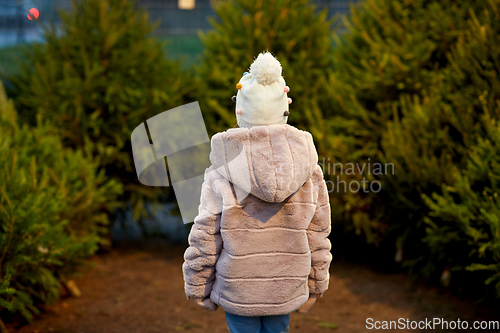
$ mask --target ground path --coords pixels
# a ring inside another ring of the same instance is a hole
[[[31,324],[17,329],[10,327],[8,332],[21,333],[100,333],[199,332],[227,332],[223,311],[209,312],[197,307],[193,302],[186,299],[184,292],[181,266],[184,247],[157,245],[127,247],[119,246],[109,253],[96,256],[75,280],[83,295],[77,298],[64,297],[56,303],[47,307],[46,311]],[[289,332],[336,332],[343,333],[371,331],[365,328],[366,319],[393,321],[403,317],[412,320],[423,320],[437,317],[452,320],[460,319],[469,321],[490,319],[496,315],[492,309],[481,309],[472,302],[467,302],[433,288],[412,285],[406,275],[375,272],[364,266],[332,262],[330,288],[307,314],[292,313]],[[412,332],[425,330],[382,330],[386,332]]]

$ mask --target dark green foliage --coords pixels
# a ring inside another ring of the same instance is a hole
[[[96,251],[100,242],[106,242],[102,237],[107,230],[108,214],[116,208],[113,204],[121,190],[121,185],[105,176],[103,172],[97,172],[99,162],[89,157],[89,152],[64,148],[60,138],[56,135],[54,129],[43,121],[40,115],[34,128],[25,125],[19,128],[12,101],[7,101],[2,85],[0,88],[0,276],[3,281],[0,285],[0,306],[23,316],[29,320],[33,313],[38,313],[37,304],[50,302],[57,298],[61,279],[71,275],[82,260]],[[10,279],[10,288],[7,283]]]
[[[0,307],[12,311],[13,308],[11,303],[8,302],[5,298],[9,295],[13,295],[15,292],[13,288],[10,288],[10,281],[11,277],[9,276],[4,276],[0,282]]]
[[[245,0],[227,1],[213,1],[214,8],[219,20],[212,20],[214,30],[200,36],[205,48],[202,61],[198,69],[200,79],[198,97],[210,134],[235,126],[234,104],[230,99],[236,92],[235,85],[259,53],[268,50],[282,63],[284,77],[291,89],[289,95],[293,100],[290,110],[289,123],[302,126],[306,125],[306,114],[310,114],[310,119],[318,109],[312,106],[326,107],[327,101],[320,80],[325,74],[326,69],[331,65],[330,51],[331,45],[331,21],[326,19],[326,10],[318,14],[308,0]]]
[[[163,189],[139,185],[132,160],[130,137],[132,130],[147,119],[171,108],[184,104],[186,95],[192,88],[189,81],[190,73],[180,71],[180,63],[166,59],[163,49],[164,45],[150,35],[156,27],[150,24],[146,10],[135,9],[133,1],[123,0],[87,0],[73,2],[72,12],[61,12],[62,23],[57,34],[54,26],[46,26],[44,34],[46,43],[36,46],[30,51],[29,58],[20,75],[13,78],[16,106],[21,114],[22,121],[33,124],[38,113],[52,123],[62,137],[66,146],[90,149],[99,159],[108,176],[118,179],[125,185],[125,199],[132,199],[136,207],[135,214],[143,212],[142,203],[144,196],[157,197]]]
[[[426,101],[426,90],[440,77],[441,69],[447,61],[445,56],[460,30],[464,28],[469,7],[464,0],[460,5],[451,6],[452,0],[445,3],[434,1],[413,1],[399,2],[380,0],[371,0],[365,2],[353,11],[350,18],[343,21],[349,32],[340,37],[335,35],[334,69],[329,78],[328,86],[332,104],[329,117],[325,118],[320,126],[324,131],[333,133],[331,138],[320,143],[320,149],[330,153],[337,161],[359,163],[380,161],[381,145],[382,137],[395,117],[402,116],[402,105],[407,99],[407,95]],[[361,196],[357,195],[351,206],[346,213],[348,218],[355,218],[357,230],[364,229],[368,242],[377,242],[380,238],[377,227],[381,233],[385,227],[384,223],[378,223],[376,228],[370,225],[371,216],[386,215],[367,210],[373,200],[378,200],[381,194],[369,194]],[[398,186],[404,191],[414,192],[415,185],[397,181]],[[399,199],[390,206],[402,205],[402,211],[411,203]],[[419,186],[427,186],[421,182],[426,180],[415,177],[414,182],[418,182]],[[439,177],[440,172],[429,171],[430,177]],[[396,165],[395,170],[399,176],[403,173]],[[375,210],[384,209],[379,205],[373,205]],[[437,135],[435,130],[426,135],[432,136]],[[419,172],[428,172],[425,168]]]
[[[480,138],[477,146],[473,147],[464,170],[460,170],[456,167],[450,171],[455,179],[453,186],[443,186],[442,194],[432,193],[432,199],[423,194],[424,201],[433,210],[424,221],[426,225],[426,236],[424,240],[429,246],[431,254],[426,262],[445,264],[465,276],[464,269],[475,274],[480,270],[483,274],[486,284],[494,286],[500,297],[500,142],[500,129],[498,125],[490,124],[491,141]]]
[[[447,171],[450,175],[451,181],[442,185],[441,191],[433,192],[430,199],[427,194],[422,195],[431,212],[424,220],[426,227],[425,242],[429,244],[431,262],[438,263],[440,268],[445,265],[465,276],[464,269],[484,277],[487,284],[492,286],[500,297],[500,200],[498,196],[500,192],[500,50],[500,1],[488,1],[481,16],[471,13],[467,28],[448,56],[450,62],[441,85],[436,85],[442,100],[442,110],[447,116],[449,127],[456,129],[458,138],[454,156],[463,156],[463,163],[456,163]],[[418,263],[428,270],[432,271],[427,258]]]
[[[394,165],[394,174],[378,175],[358,174],[340,176],[347,182],[363,178],[381,181],[382,189],[379,193],[334,192],[335,200],[339,202],[339,221],[347,221],[344,228],[364,235],[367,241],[391,252],[391,259],[397,248],[404,249],[405,264],[414,272],[437,278],[446,267],[463,275],[466,268],[497,267],[499,254],[492,249],[499,246],[498,223],[492,216],[498,209],[498,200],[494,199],[499,170],[492,154],[497,151],[498,123],[500,116],[500,68],[499,64],[500,4],[497,0],[471,2],[458,0],[440,1],[409,0],[401,2],[385,0],[369,0],[352,11],[352,17],[344,21],[350,33],[335,38],[334,67],[328,79],[329,95],[333,104],[329,114],[315,130],[331,134],[319,144],[322,154],[330,154],[333,161],[345,163],[390,163]],[[478,161],[472,152],[479,153],[480,147],[485,157],[480,171],[471,166]],[[454,279],[455,286],[465,286],[465,280]],[[450,207],[454,207],[454,215],[450,215]]]
[[[0,48],[0,79],[8,76],[18,74],[19,70],[18,62],[23,59],[23,50],[24,45],[17,45],[13,46],[9,46]]]

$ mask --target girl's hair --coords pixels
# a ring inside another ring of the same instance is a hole
[[[239,128],[238,124],[236,123],[234,127],[232,128]]]

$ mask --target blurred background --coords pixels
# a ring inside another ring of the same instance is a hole
[[[369,316],[379,320],[441,318],[473,320],[499,318],[500,268],[500,9],[499,0],[398,0],[322,1],[300,0],[169,0],[159,1],[101,0],[0,0],[0,332],[123,332],[226,331],[222,310],[211,316],[184,299],[181,264],[191,224],[183,225],[172,188],[152,188],[139,184],[133,163],[130,136],[135,127],[160,112],[198,100],[210,136],[236,124],[231,96],[235,93],[234,85],[259,53],[269,49],[280,61],[293,99],[289,124],[312,133],[329,188],[332,211],[332,288],[307,315],[291,317],[295,331],[321,332],[336,329],[342,332],[360,332]],[[187,163],[204,163],[208,156],[194,156]],[[371,191],[358,190],[365,181],[373,186]],[[496,331],[490,326],[475,331]]]
[[[202,53],[203,46],[198,36],[198,31],[209,31],[212,27],[209,22],[208,17],[215,17],[215,13],[209,0],[199,0],[182,2],[178,0],[146,0],[135,2],[135,8],[145,8],[149,14],[149,22],[159,21],[159,25],[152,34],[161,40],[168,39],[172,45],[168,48],[171,58],[185,57],[185,66],[194,65],[197,55]],[[57,10],[63,10],[67,11],[71,9],[71,1],[61,0],[0,0],[0,46],[2,50],[2,70],[7,73],[16,68],[10,61],[20,54],[18,45],[23,43],[42,42],[44,38],[41,24],[51,22],[57,23],[61,21]],[[346,14],[349,10],[349,3],[355,3],[355,0],[351,1],[325,0],[321,1],[312,1],[319,9],[327,9],[329,18],[337,14]],[[41,13],[36,22],[28,20],[26,16],[30,8],[35,8]]]

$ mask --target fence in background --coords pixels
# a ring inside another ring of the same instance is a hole
[[[11,46],[21,43],[28,42],[41,41],[41,32],[40,23],[46,23],[50,21],[58,22],[57,9],[69,10],[71,6],[71,0],[0,0],[0,48]],[[147,9],[151,20],[161,22],[155,33],[160,36],[181,35],[194,35],[200,30],[204,31],[212,29],[206,18],[215,16],[209,0],[196,0],[196,6],[191,10],[179,9],[178,0],[139,0],[136,5]],[[357,1],[319,0],[314,2],[319,9],[328,8],[330,17],[337,13],[346,14],[349,10],[349,4]],[[30,21],[27,17],[29,9],[35,7],[41,13],[37,21]]]

